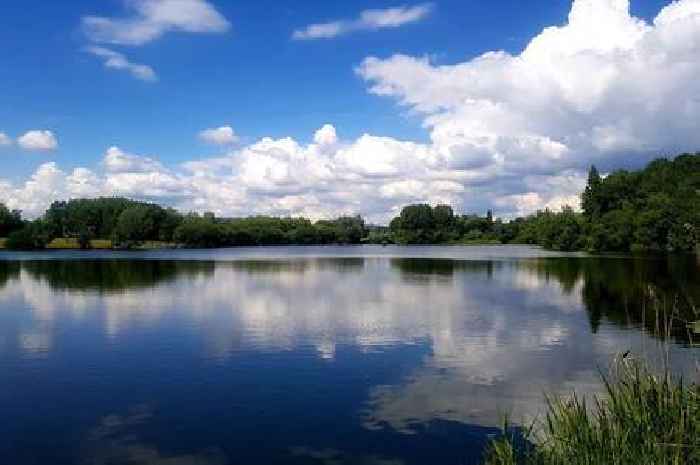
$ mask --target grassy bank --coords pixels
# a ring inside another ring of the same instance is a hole
[[[52,250],[76,250],[81,249],[80,244],[77,238],[56,238],[47,244],[45,248]],[[146,241],[134,244],[128,248],[136,250],[168,249],[178,247],[175,243],[159,241]],[[89,249],[96,250],[108,250],[115,249],[113,241],[105,239],[95,239],[89,241]],[[0,249],[6,249],[6,244],[7,238],[0,238]]]
[[[548,398],[548,409],[543,421],[523,433],[510,432],[492,443],[487,453],[485,465],[700,465],[700,386],[686,383],[667,374],[655,375],[641,363],[624,358],[616,364],[612,374],[605,379],[606,394],[589,402],[576,396],[566,399]]]
[[[46,245],[46,249],[62,250],[81,249],[78,238],[56,238]],[[96,240],[89,240],[89,248],[94,249],[109,249],[113,248],[112,241],[96,239]]]
[[[46,245],[46,249],[57,250],[72,250],[81,249],[79,241],[77,238],[56,238]],[[136,250],[147,250],[172,248],[176,247],[176,244],[168,242],[158,241],[145,241],[131,244],[130,243],[129,249]],[[115,247],[113,241],[105,239],[95,239],[89,241],[89,249],[98,250],[108,250],[118,248],[127,248],[125,247]]]

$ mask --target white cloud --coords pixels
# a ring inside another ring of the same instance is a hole
[[[65,180],[65,188],[71,197],[81,197],[86,198],[99,196],[103,194],[103,190],[99,176],[90,169],[79,167],[74,170]]]
[[[228,126],[224,126],[217,128],[211,128],[200,131],[199,138],[203,141],[211,144],[220,145],[230,145],[236,143],[239,139],[232,127]]]
[[[337,144],[338,140],[335,127],[330,124],[324,124],[320,129],[315,132],[314,137],[314,142],[320,146],[327,147],[333,146]]]
[[[208,2],[204,0],[125,0],[125,5],[135,14],[124,18],[111,18],[96,16],[86,16],[82,18],[83,29],[90,40],[101,43],[107,43],[123,45],[142,45],[159,38],[168,32],[175,31],[194,33],[224,33],[230,28],[229,22]]]
[[[158,201],[166,203],[171,203],[191,197],[190,180],[178,174],[174,173],[153,158],[126,153],[117,146],[108,148],[105,154],[102,163],[104,170],[103,176],[96,179],[95,189],[108,195],[117,195]]]
[[[474,169],[498,182],[508,176],[530,174],[553,174],[567,169],[582,170],[593,161],[612,166],[657,155],[697,149],[700,145],[700,133],[696,123],[700,114],[700,84],[695,77],[700,73],[700,57],[693,45],[700,39],[700,9],[698,0],[680,0],[663,9],[652,25],[630,16],[628,0],[575,0],[566,26],[545,28],[518,56],[502,52],[489,52],[469,61],[452,65],[435,65],[429,59],[397,55],[387,59],[367,58],[358,69],[358,73],[369,82],[373,93],[394,98],[424,118],[424,125],[430,130],[433,147],[456,169]]]
[[[48,151],[55,150],[58,146],[58,142],[52,131],[48,130],[30,130],[17,139],[19,146],[23,149],[33,151]]]
[[[66,187],[66,173],[60,170],[55,162],[48,162],[39,166],[35,173],[21,186],[16,188],[7,182],[0,182],[0,198],[3,198],[8,208],[21,210],[27,215],[32,217],[41,214],[50,204],[54,200],[64,198],[64,194]]]
[[[19,186],[0,182],[0,197],[11,199],[13,208],[22,208],[30,216],[39,215],[54,200],[80,196],[121,195],[161,202],[183,210],[212,211],[224,216],[241,216],[254,214],[301,215],[317,219],[360,213],[373,222],[385,222],[408,202],[450,203],[462,211],[481,211],[498,203],[500,213],[520,212],[524,204],[511,197],[511,190],[537,193],[537,200],[544,205],[564,191],[572,193],[582,185],[572,181],[573,177],[525,177],[509,186],[480,185],[482,178],[461,175],[447,168],[439,153],[430,145],[365,134],[353,141],[341,142],[333,126],[325,125],[314,133],[313,143],[303,144],[291,138],[264,138],[252,144],[230,151],[226,156],[187,162],[172,170],[153,158],[128,153],[117,147],[107,148],[98,172],[79,167],[67,176],[54,164],[42,165],[31,182]],[[50,172],[54,173],[48,189],[38,190]]]
[[[158,79],[154,70],[148,65],[133,63],[122,54],[103,47],[93,46],[86,48],[86,51],[102,59],[105,67],[111,69],[126,71],[134,77],[140,80],[152,82]]]
[[[363,10],[357,19],[351,20],[341,20],[324,23],[312,24],[302,29],[294,31],[292,37],[296,40],[326,39],[356,31],[367,30],[375,30],[387,28],[395,28],[407,24],[419,21],[427,16],[432,10],[432,4],[427,3],[414,6],[405,6],[383,9]]]
[[[700,42],[700,0],[680,0],[663,9],[652,24],[630,16],[626,0],[576,0],[566,25],[548,28],[532,40],[520,55],[492,52],[462,63],[439,66],[428,59],[398,55],[385,59],[367,58],[357,70],[375,94],[394,98],[421,119],[431,138],[425,144],[366,133],[353,140],[343,140],[332,125],[325,125],[310,136],[309,144],[289,137],[261,139],[249,145],[233,148],[218,158],[194,160],[168,169],[153,158],[131,155],[114,148],[107,151],[101,173],[74,172],[72,181],[58,175],[55,189],[37,190],[36,180],[20,185],[0,181],[0,197],[13,200],[12,208],[39,211],[38,206],[81,189],[153,199],[187,210],[211,211],[228,216],[255,214],[303,215],[315,218],[361,213],[371,222],[386,222],[408,202],[450,203],[460,212],[483,212],[492,208],[500,216],[523,215],[544,207],[577,206],[590,162],[607,167],[641,163],[655,156],[697,150],[700,145],[700,58],[694,45]],[[47,175],[37,172],[37,180]]]
[[[8,135],[3,132],[0,132],[0,147],[3,146],[7,146],[12,145],[13,141],[12,140]]]
[[[161,171],[165,170],[162,164],[150,158],[129,154],[121,150],[119,147],[113,146],[108,149],[105,154],[102,163],[108,173],[115,173],[132,172],[141,173],[155,171]]]

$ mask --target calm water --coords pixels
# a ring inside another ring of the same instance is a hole
[[[542,393],[598,392],[598,369],[607,366],[613,354],[630,349],[660,360],[664,355],[658,339],[668,329],[673,342],[668,352],[675,371],[695,378],[699,353],[684,323],[665,329],[655,317],[675,304],[685,317],[690,313],[688,302],[700,303],[700,265],[695,257],[667,259],[596,258],[549,253],[525,247],[310,247],[131,253],[0,253],[0,462],[10,464],[398,464],[478,464],[485,442],[495,433],[504,413],[522,421],[542,410]]]

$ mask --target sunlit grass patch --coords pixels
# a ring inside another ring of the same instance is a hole
[[[76,238],[56,238],[47,244],[46,248],[51,249],[79,249],[81,248],[79,240]],[[113,246],[112,240],[100,239],[89,240],[89,248],[94,249],[111,249]]]
[[[57,238],[54,239],[46,245],[46,248],[51,249],[80,249],[80,245],[77,238]]]
[[[90,241],[90,248],[95,249],[109,249],[113,248],[113,244],[111,240],[97,239]]]
[[[487,465],[662,465],[689,465],[700,464],[700,386],[686,384],[680,379],[673,378],[667,373],[656,375],[639,361],[623,360],[616,365],[612,374],[604,379],[606,391],[603,396],[593,398],[591,402],[575,396],[568,398],[549,398],[547,413],[542,424],[537,424],[524,433],[526,441],[519,440],[518,435],[510,433],[492,443],[487,453]]]
[[[4,249],[6,248],[6,244],[7,238],[0,238],[0,249]]]

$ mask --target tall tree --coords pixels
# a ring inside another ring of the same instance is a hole
[[[595,165],[592,165],[589,171],[587,184],[582,196],[582,201],[581,206],[587,218],[590,219],[598,218],[601,214],[600,193],[602,181],[599,173]]]

